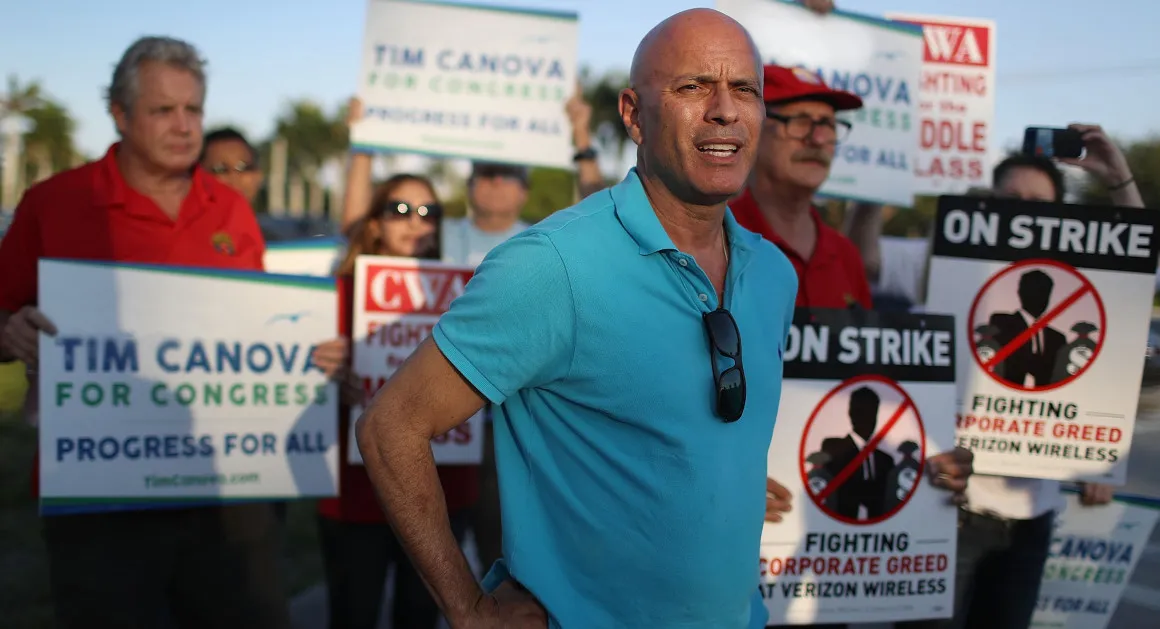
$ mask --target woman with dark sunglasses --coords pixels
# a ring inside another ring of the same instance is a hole
[[[347,463],[350,406],[359,396],[374,393],[359,391],[354,400],[349,392],[340,402],[339,427],[339,498],[319,500],[319,529],[329,601],[329,629],[372,629],[378,626],[388,569],[395,566],[392,624],[396,629],[435,629],[440,610],[402,550],[384,516],[364,467]],[[440,259],[440,227],[442,210],[431,182],[420,176],[400,173],[374,188],[363,215],[354,222],[348,234],[348,248],[337,270],[341,334],[349,338],[352,318],[355,262],[359,255],[383,255],[432,259]],[[473,482],[475,467],[440,467],[449,512],[465,522],[467,508],[476,501],[478,481]],[[346,190],[371,189],[371,157],[365,154],[352,155]],[[456,531],[461,540],[465,526],[461,525]]]

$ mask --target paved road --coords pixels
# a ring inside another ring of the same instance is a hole
[[[1108,629],[1130,629],[1158,626],[1157,615],[1160,611],[1160,525],[1154,531],[1148,545],[1141,556],[1133,577],[1110,624]],[[1160,497],[1160,412],[1152,411],[1138,422],[1129,460],[1128,484],[1122,489],[1126,492],[1142,495]]]
[[[1135,629],[1160,626],[1157,618],[1160,613],[1160,526],[1156,527],[1147,547],[1144,551],[1132,579],[1107,629]],[[1160,388],[1146,396],[1147,407],[1141,409],[1141,417],[1138,423],[1129,460],[1128,484],[1121,490],[1133,494],[1160,497]],[[298,629],[325,629],[326,593],[318,586],[300,595],[293,603],[293,613]],[[854,625],[859,629],[892,629],[890,624]],[[380,629],[390,629],[385,608]]]

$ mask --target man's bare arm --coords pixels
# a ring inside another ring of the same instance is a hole
[[[407,553],[453,626],[458,626],[473,613],[484,596],[476,581],[452,531],[430,444],[431,438],[445,433],[468,419],[482,407],[485,401],[460,375],[429,336],[380,390],[358,421],[356,427],[357,440],[365,465],[390,522]]]

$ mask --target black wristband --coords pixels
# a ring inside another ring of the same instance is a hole
[[[1130,176],[1127,180],[1113,186],[1108,186],[1106,189],[1109,191],[1116,191],[1125,188],[1130,184],[1134,183],[1134,176]]]
[[[573,162],[576,162],[596,159],[597,155],[596,150],[590,147],[574,153]]]

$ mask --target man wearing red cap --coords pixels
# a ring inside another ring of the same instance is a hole
[[[799,277],[798,306],[818,308],[871,307],[871,293],[860,253],[851,241],[824,223],[813,205],[814,196],[828,177],[837,146],[849,133],[851,124],[836,117],[836,112],[861,108],[863,100],[854,94],[829,88],[817,75],[806,69],[769,65],[764,68],[764,98],[767,115],[759,145],[757,162],[751,175],[748,189],[729,206],[740,225],[762,235],[780,248],[794,265]]]

